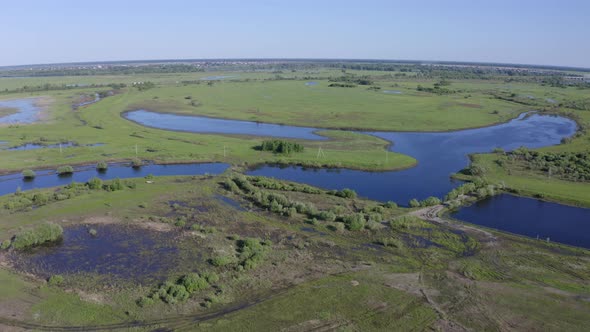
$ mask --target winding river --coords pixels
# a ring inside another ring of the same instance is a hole
[[[329,189],[353,188],[361,196],[380,201],[395,201],[403,205],[413,198],[423,199],[429,196],[441,197],[458,184],[448,177],[469,164],[468,154],[480,152],[488,152],[497,147],[510,150],[523,146],[535,148],[559,144],[561,140],[574,134],[576,130],[575,122],[564,117],[534,114],[524,114],[509,122],[488,127],[448,132],[363,132],[392,142],[389,150],[411,156],[419,160],[416,167],[399,171],[373,172],[344,169],[310,169],[294,166],[284,167],[264,165],[246,172],[251,175],[259,175],[306,183]],[[530,205],[536,200],[502,195],[497,198],[465,208],[453,216],[459,219],[523,235],[542,238],[579,246],[590,248],[590,239],[579,234],[588,233],[590,225],[590,209],[576,208],[550,203]],[[202,133],[208,133],[265,136],[318,140],[327,139],[318,132],[322,129],[219,119],[186,115],[164,114],[142,110],[123,113],[125,118],[136,123],[154,128]],[[215,163],[211,164],[150,165],[137,169],[122,165],[112,165],[106,173],[98,173],[93,167],[81,168],[69,178],[58,177],[53,170],[41,171],[33,181],[27,182],[18,174],[0,176],[0,194],[13,193],[18,186],[23,190],[61,185],[76,181],[85,182],[94,175],[106,179],[115,178],[140,177],[148,174],[161,175],[171,175],[220,174],[227,168],[226,164]],[[566,223],[559,223],[552,217],[542,222],[536,221],[565,212]],[[526,210],[528,213],[513,214],[514,210]]]

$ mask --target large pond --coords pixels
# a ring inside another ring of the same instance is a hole
[[[108,280],[131,280],[146,284],[164,280],[168,276],[182,267],[186,268],[187,262],[194,267],[199,263],[205,263],[198,249],[179,240],[180,235],[174,232],[165,234],[135,226],[110,224],[78,225],[64,228],[63,240],[59,243],[35,248],[22,252],[11,253],[10,259],[17,269],[26,272],[47,278],[55,274],[70,275],[91,275]],[[94,229],[97,233],[93,237],[90,233],[90,229]]]
[[[453,217],[467,222],[531,237],[545,241],[547,240],[581,247],[590,248],[590,209],[577,208],[543,201],[504,194],[477,202],[452,214]]]
[[[0,108],[18,109],[18,112],[4,116],[0,117],[0,124],[27,123],[32,123],[38,121],[41,110],[36,105],[36,99],[32,98],[27,98],[25,99],[20,99],[8,100],[0,101]]]
[[[211,174],[213,175],[223,173],[230,165],[222,163],[200,163],[198,164],[184,164],[162,165],[151,164],[143,166],[139,168],[135,168],[122,164],[113,164],[104,172],[98,172],[94,166],[84,167],[78,167],[72,175],[66,176],[58,176],[54,170],[45,170],[37,171],[37,176],[32,180],[25,180],[20,173],[11,174],[0,176],[0,195],[4,195],[15,192],[19,187],[22,190],[27,190],[39,188],[45,188],[66,185],[72,182],[85,182],[94,177],[98,177],[104,180],[119,178],[127,178],[144,177],[150,174],[158,176],[194,175]]]
[[[268,165],[252,170],[247,174],[268,176],[288,180],[306,183],[326,188],[335,189],[352,188],[361,196],[380,201],[394,201],[404,205],[412,198],[423,199],[429,196],[442,197],[458,184],[450,179],[450,175],[466,167],[469,163],[468,154],[479,152],[488,152],[497,147],[510,150],[523,146],[534,148],[559,144],[562,138],[570,136],[576,131],[576,122],[560,117],[536,115],[522,116],[507,123],[489,127],[443,133],[393,132],[368,132],[393,143],[389,150],[409,155],[418,160],[418,166],[406,170],[382,172],[370,172],[341,169],[308,169],[301,167],[283,167]]]

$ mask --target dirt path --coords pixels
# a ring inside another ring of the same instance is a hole
[[[497,245],[499,240],[496,236],[489,232],[485,230],[476,227],[463,224],[459,223],[446,219],[441,218],[439,215],[440,213],[445,207],[443,204],[428,207],[413,211],[407,214],[415,216],[421,219],[446,225],[452,228],[465,232],[479,235],[484,237],[479,241],[484,243],[489,247],[493,247]]]

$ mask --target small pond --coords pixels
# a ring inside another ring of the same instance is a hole
[[[590,249],[590,209],[579,208],[533,199],[503,194],[495,197],[479,201],[452,214],[454,218],[475,224],[497,229],[546,241],[548,237],[552,242],[558,242]]]
[[[37,99],[33,98],[26,98],[24,99],[4,100],[0,100],[0,108],[12,108],[20,110],[16,113],[15,113],[0,117],[0,124],[30,123],[38,121],[40,115],[41,109],[35,105]]]
[[[198,266],[199,262],[204,263],[199,250],[179,239],[180,234],[174,231],[164,233],[135,226],[108,224],[98,224],[96,225],[78,225],[65,227],[62,241],[58,243],[39,247],[16,253],[10,254],[10,259],[18,270],[37,275],[46,278],[56,274],[66,275],[87,274],[96,275],[99,279],[104,278],[108,281],[117,280],[129,280],[144,284],[152,284],[162,281],[185,265],[190,261],[192,266]],[[89,232],[91,228],[97,231],[96,236],[92,236]]]
[[[166,113],[160,113],[143,110],[138,110],[124,113],[123,116],[127,119],[145,126],[161,129],[201,133],[228,134],[263,136],[317,140],[327,139],[325,137],[315,134],[318,128],[300,127],[275,124],[261,123],[249,121],[232,120],[186,115],[181,115]]]

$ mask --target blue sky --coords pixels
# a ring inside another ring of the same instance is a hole
[[[91,1],[41,0],[0,0],[0,20],[2,24],[0,65],[115,60],[195,58],[344,58],[473,61],[555,65],[590,67],[590,0],[537,1],[515,0],[380,1],[316,0],[252,1],[112,0]]]

